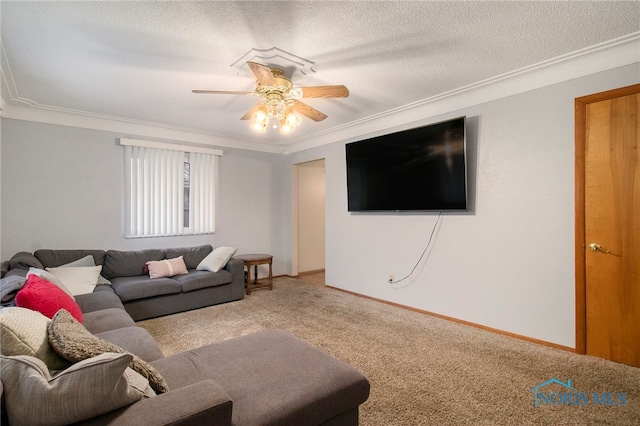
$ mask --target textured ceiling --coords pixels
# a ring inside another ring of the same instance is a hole
[[[335,2],[317,1],[293,2],[205,2],[0,2],[3,61],[3,103],[7,104],[135,123],[150,124],[228,138],[278,144],[289,143],[487,79],[640,31],[640,2],[602,1],[485,2],[421,1]],[[240,117],[259,100],[254,96],[195,95],[191,89],[252,91],[256,81],[232,66],[252,49],[269,49],[275,47],[313,63],[311,74],[294,74],[294,86],[345,84],[351,90],[349,99],[309,99],[305,102],[330,116],[319,124],[305,118],[292,135],[282,136],[276,131],[254,134]]]

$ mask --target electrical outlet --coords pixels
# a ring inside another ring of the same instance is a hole
[[[388,277],[388,283],[393,283],[394,281],[394,274],[389,274]]]

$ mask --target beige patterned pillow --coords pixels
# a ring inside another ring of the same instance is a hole
[[[125,353],[124,349],[112,343],[93,335],[66,310],[60,310],[52,319],[48,328],[50,344],[56,352],[69,361],[76,362],[107,352],[118,353]],[[136,355],[132,355],[131,368],[149,380],[150,387],[160,394],[169,391],[167,383],[157,370]]]
[[[48,425],[55,424],[67,424],[82,421],[114,410],[138,401],[144,397],[152,396],[148,391],[148,381],[128,367],[133,357],[129,354],[120,354],[107,353],[75,364],[52,377],[43,362],[37,358],[28,356],[1,357],[1,372],[4,391],[4,401],[10,424]]]
[[[66,368],[71,364],[58,354],[49,344],[47,331],[50,320],[39,312],[24,308],[18,307],[8,307],[0,310],[0,350],[1,354],[7,356],[26,355],[36,357],[43,361],[49,370],[60,370]]]

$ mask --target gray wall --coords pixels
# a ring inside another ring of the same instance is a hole
[[[122,202],[123,154],[115,139],[121,134],[3,119],[1,163],[2,206],[1,211],[2,260],[19,250],[33,251],[38,248],[111,248],[126,249],[185,246],[206,243],[238,246],[241,252],[272,252],[275,274],[291,272],[291,165],[324,158],[326,170],[326,283],[347,290],[571,348],[575,345],[574,254],[574,98],[639,82],[639,65],[634,64],[489,102],[425,118],[416,126],[466,114],[469,120],[469,174],[471,211],[464,214],[445,213],[426,257],[411,278],[393,287],[386,282],[389,272],[400,278],[411,271],[424,249],[437,220],[437,214],[351,214],[347,212],[344,146],[347,140],[286,155],[275,155],[225,149],[221,164],[219,231],[216,235],[127,240],[122,237]]]
[[[326,168],[326,283],[335,287],[458,319],[568,347],[575,347],[574,195],[574,98],[637,83],[640,67],[636,64],[428,118],[417,124],[426,124],[464,115],[468,118],[468,150],[471,211],[464,213],[444,213],[441,224],[437,227],[438,213],[408,214],[348,213],[344,142],[311,149],[290,155],[288,159],[291,165],[324,157]],[[435,226],[436,232],[431,246],[411,277],[401,283],[390,285],[386,280],[391,272],[398,279],[410,273],[425,248]]]
[[[273,184],[281,156],[225,148],[220,162],[219,209],[218,231],[212,235],[128,239],[123,238],[123,148],[117,144],[117,139],[123,135],[101,131],[15,120],[3,118],[1,132],[1,182],[2,188],[0,257],[5,261],[18,251],[33,251],[40,248],[74,248],[137,249],[155,247],[175,247],[208,244],[215,246],[227,245],[237,247],[239,252],[266,252],[275,255],[274,273],[284,274],[285,256],[277,233],[273,232],[281,218],[277,189]]]

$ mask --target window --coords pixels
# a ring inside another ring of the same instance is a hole
[[[214,233],[216,221],[217,177],[218,159],[223,153],[218,150],[127,139],[121,139],[120,143],[125,148],[125,237],[146,237]]]
[[[184,227],[189,228],[189,210],[190,171],[189,154],[185,153],[184,165],[183,172],[183,189],[184,193],[183,198],[183,211]]]

